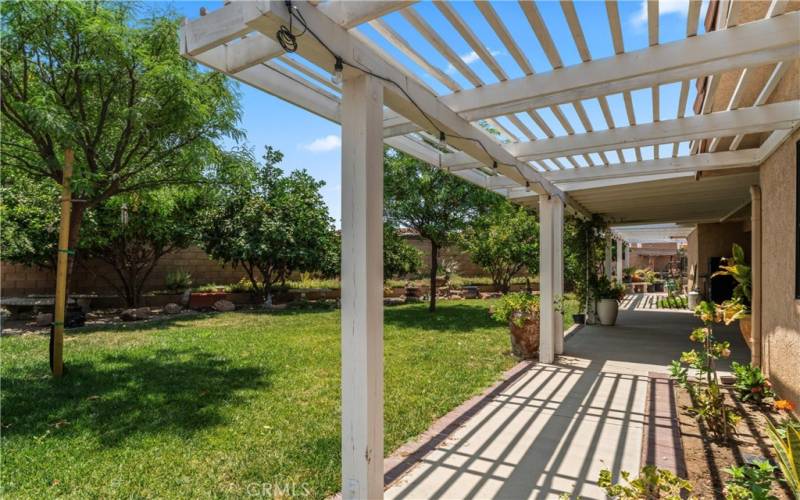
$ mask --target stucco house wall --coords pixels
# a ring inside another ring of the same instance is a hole
[[[714,257],[723,257],[730,256],[733,243],[737,243],[744,249],[746,257],[749,261],[751,245],[750,226],[744,221],[734,221],[722,223],[706,223],[698,224],[694,231],[687,237],[687,267],[690,273],[689,284],[690,289],[696,288],[703,294],[706,290],[706,285],[711,274],[716,270],[709,269],[709,258]],[[697,279],[696,283],[691,274],[693,266],[696,270]]]
[[[796,155],[796,144],[800,137],[800,131],[796,131],[760,168],[760,182],[762,194],[762,343],[764,367],[779,394],[800,407],[800,301],[795,298],[795,271],[796,233],[795,229],[796,205],[796,177],[799,173]]]

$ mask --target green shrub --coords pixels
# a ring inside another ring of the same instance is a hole
[[[767,460],[757,460],[750,463],[739,466],[732,466],[723,470],[731,475],[731,479],[726,483],[725,490],[725,496],[726,500],[772,500],[778,498],[769,493],[772,483],[775,479],[775,471],[776,467]]]
[[[492,317],[496,320],[506,323],[512,321],[518,326],[522,326],[526,317],[539,314],[540,306],[540,297],[527,292],[516,292],[504,295],[494,306]]]
[[[623,500],[660,499],[680,500],[684,494],[691,493],[693,487],[688,481],[679,477],[669,470],[660,469],[653,465],[646,465],[635,479],[631,479],[631,474],[625,470],[620,473],[624,483],[612,483],[612,473],[607,468],[601,471],[597,484],[604,489],[608,497]]]
[[[165,285],[168,290],[173,291],[181,291],[190,288],[192,284],[191,274],[189,272],[182,270],[176,270],[168,273],[165,278]]]
[[[736,378],[735,387],[738,398],[744,402],[752,402],[761,404],[765,398],[775,397],[770,385],[759,367],[748,364],[742,364],[734,362],[730,365]]]

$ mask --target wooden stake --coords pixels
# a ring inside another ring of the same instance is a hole
[[[70,183],[72,174],[74,157],[72,149],[65,149],[65,161],[62,180],[61,215],[58,246],[57,275],[54,311],[54,328],[52,344],[52,372],[54,377],[61,377],[63,373],[63,343],[65,312],[67,298],[66,293],[69,254],[74,250],[69,248],[69,234],[71,210],[71,192]]]

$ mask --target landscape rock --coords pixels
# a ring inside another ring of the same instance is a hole
[[[228,300],[219,300],[214,303],[212,307],[215,311],[222,312],[226,312],[233,311],[237,308],[234,303]]]
[[[53,321],[53,313],[45,313],[43,312],[36,315],[36,326],[49,326]]]
[[[395,305],[401,305],[405,303],[406,302],[404,298],[400,297],[388,297],[384,298],[384,305],[390,306]]]
[[[502,293],[498,292],[481,292],[480,294],[480,298],[483,299],[489,299],[498,298],[502,297]]]
[[[165,305],[163,309],[164,313],[172,315],[177,314],[181,312],[182,308],[179,304],[173,303],[169,303]]]
[[[120,314],[120,318],[124,321],[139,321],[147,319],[150,317],[150,309],[147,307],[141,307],[139,308],[132,308],[124,310]]]

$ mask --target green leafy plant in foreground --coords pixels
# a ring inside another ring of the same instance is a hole
[[[670,368],[671,376],[684,388],[689,392],[694,405],[693,410],[697,419],[705,423],[713,437],[724,442],[729,439],[740,417],[725,404],[716,368],[716,361],[721,358],[728,358],[731,354],[729,342],[719,342],[714,339],[713,324],[719,318],[714,303],[704,301],[696,308],[695,313],[703,322],[705,326],[695,329],[690,335],[690,340],[699,344],[701,348],[683,352],[679,361],[673,361]]]
[[[783,474],[784,480],[792,491],[796,499],[800,497],[800,422],[794,419],[790,419],[779,427],[775,427],[772,423],[768,423],[768,427],[767,432],[774,447],[780,469]]]
[[[761,404],[764,399],[774,397],[774,393],[769,382],[765,377],[759,367],[748,364],[741,364],[734,361],[731,365],[736,379],[735,387],[737,395],[741,401]]]
[[[539,296],[526,292],[516,292],[507,294],[500,299],[494,306],[492,316],[496,320],[501,321],[506,323],[511,322],[518,326],[522,326],[527,318],[534,316],[538,316],[540,308],[540,301]]]
[[[679,477],[669,470],[660,469],[653,465],[643,467],[636,479],[631,479],[631,473],[624,470],[620,474],[625,483],[614,483],[611,471],[604,468],[599,474],[598,485],[603,488],[609,497],[621,500],[662,499],[671,500],[678,500],[691,493],[693,487],[690,482]]]
[[[731,479],[726,483],[725,490],[725,496],[726,500],[773,500],[778,498],[770,494],[770,490],[772,483],[775,479],[775,471],[776,467],[767,460],[758,460],[739,466],[732,466],[722,470],[731,475]]]

